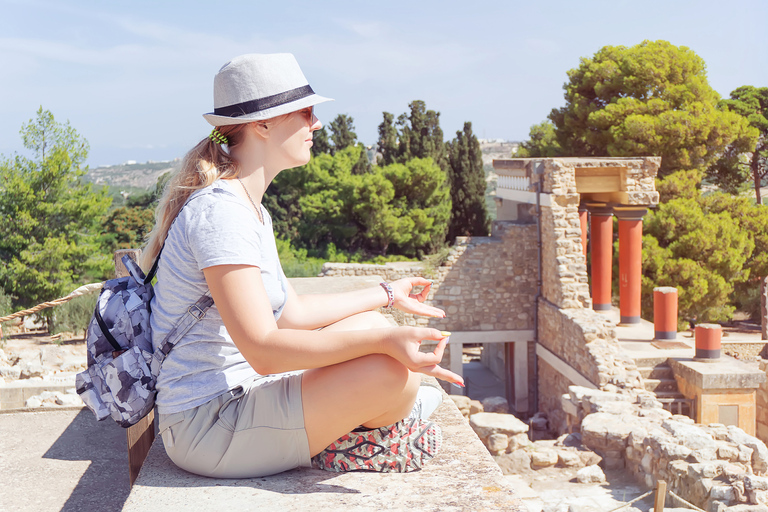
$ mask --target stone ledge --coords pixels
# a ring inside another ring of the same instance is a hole
[[[704,362],[687,359],[680,359],[670,358],[669,363],[677,379],[682,379],[702,390],[721,389],[741,389],[746,388],[751,389],[758,388],[761,383],[765,382],[766,378],[765,372],[759,370],[729,356],[724,356],[711,362]]]
[[[123,508],[125,512],[152,512],[163,509],[192,511],[201,510],[406,510],[411,512],[426,511],[501,510],[513,512],[523,512],[527,509],[517,498],[505,480],[500,469],[451,400],[444,395],[444,401],[431,418],[441,426],[443,433],[443,447],[436,457],[421,471],[406,474],[352,473],[335,473],[303,468],[268,477],[248,479],[213,479],[194,475],[177,468],[166,455],[160,437],[156,439]]]

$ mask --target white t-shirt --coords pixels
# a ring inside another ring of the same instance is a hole
[[[208,289],[202,270],[207,267],[230,264],[258,266],[276,319],[280,316],[286,301],[287,282],[279,261],[270,216],[262,205],[263,225],[248,204],[232,193],[232,180],[219,180],[210,186],[194,192],[170,228],[160,259],[151,307],[152,340],[155,351],[167,334],[186,312]],[[199,406],[257,374],[234,344],[223,323],[217,307],[213,303],[203,319],[194,326],[171,351],[163,363],[158,379],[156,403],[160,414],[171,414]]]

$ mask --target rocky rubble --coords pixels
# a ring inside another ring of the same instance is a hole
[[[49,385],[60,389],[56,391],[45,391],[24,401],[25,408],[68,406],[82,406],[83,402],[76,393],[74,385],[76,373],[86,368],[86,361],[84,344],[66,345],[43,344],[37,345],[27,340],[0,349],[0,386],[7,385],[13,386],[15,381],[23,381],[43,389]],[[66,385],[71,382],[72,387],[61,392],[62,384]]]
[[[580,429],[583,447],[594,451],[602,457],[604,469],[627,469],[649,488],[653,488],[658,480],[666,481],[669,489],[684,499],[707,511],[744,510],[768,512],[768,449],[763,442],[737,427],[718,424],[699,425],[686,416],[673,415],[662,408],[662,404],[651,397],[640,394],[618,394],[572,386],[562,402],[571,406],[566,409],[576,413],[569,420],[569,424]]]
[[[536,435],[532,428],[546,427],[545,417],[532,418],[529,425],[510,414],[483,411],[467,397],[452,397],[505,474],[528,474],[547,468],[576,469],[575,478],[582,483],[600,483],[605,481],[604,471],[628,471],[649,488],[653,488],[658,480],[666,480],[669,489],[684,499],[707,511],[715,512],[732,511],[768,512],[768,449],[764,443],[737,427],[718,424],[698,425],[686,416],[672,415],[651,395],[641,393],[621,394],[571,386],[568,394],[563,396],[572,432],[563,434],[557,439],[530,441]]]

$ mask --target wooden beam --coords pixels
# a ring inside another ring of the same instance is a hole
[[[126,430],[127,438],[129,466],[129,475],[130,485],[132,486],[136,479],[149,450],[154,440],[155,432],[154,411],[150,411],[148,415]],[[115,269],[116,277],[123,277],[129,274],[122,262],[122,257],[127,254],[134,260],[138,262],[141,253],[140,249],[116,250],[114,254]]]

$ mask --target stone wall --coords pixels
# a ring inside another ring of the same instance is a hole
[[[756,391],[755,397],[756,401],[756,436],[765,442],[768,442],[768,380],[760,384]],[[759,364],[760,370],[765,372],[768,371],[768,360],[762,359]]]
[[[726,507],[749,504],[757,507],[748,510],[767,510],[768,500],[768,449],[760,439],[746,434],[741,428],[719,424],[697,425],[687,416],[671,415],[650,393],[638,390],[620,393],[612,393],[573,386],[562,398],[566,410],[570,412],[570,424],[580,429],[583,445],[599,454],[603,459],[605,470],[626,468],[650,489],[659,480],[666,480],[669,489],[686,500],[707,511],[719,511]]]

